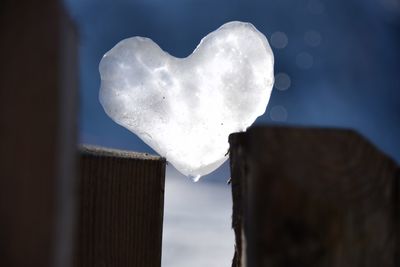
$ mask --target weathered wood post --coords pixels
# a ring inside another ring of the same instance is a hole
[[[2,0],[0,4],[0,50],[2,54],[0,66],[0,241],[0,267],[70,267],[71,262],[74,213],[73,189],[75,181],[76,128],[77,62],[78,41],[75,29],[59,2],[55,0],[31,1]]]
[[[131,266],[140,267],[161,267],[161,250],[164,196],[165,170],[166,163],[165,159],[155,156],[139,153],[92,147],[81,147],[80,152],[80,165],[77,236],[75,263],[75,267],[98,267],[102,266],[109,267]]]
[[[232,178],[232,189],[234,206],[233,215],[233,226],[236,236],[236,253],[233,266],[261,267],[266,266],[300,266],[348,267],[399,266],[399,212],[399,169],[395,163],[355,132],[346,130],[294,128],[278,127],[254,127],[245,132],[231,135],[229,140]]]

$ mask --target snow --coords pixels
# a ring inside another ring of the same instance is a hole
[[[165,201],[163,235],[162,260],[162,267],[216,267],[231,266],[234,253],[234,233],[231,227],[232,206],[231,187],[224,183],[210,182],[205,179],[195,184],[189,180],[185,179],[169,166],[167,169],[165,191]]]
[[[227,137],[234,132],[245,131],[258,117],[264,113],[269,100],[274,81],[273,65],[274,59],[272,51],[265,36],[249,23],[235,21],[224,24],[220,28],[204,37],[192,54],[185,58],[178,58],[171,56],[150,39],[142,37],[134,37],[123,40],[105,54],[100,63],[101,85],[99,99],[106,113],[116,122],[137,135],[183,174],[192,177],[196,180],[218,168],[227,158],[226,154],[229,146]]]

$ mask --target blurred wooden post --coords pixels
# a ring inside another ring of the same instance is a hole
[[[291,266],[358,267],[399,266],[399,212],[399,169],[393,161],[379,151],[361,136],[351,131],[344,130],[273,127],[255,127],[246,132],[231,135],[229,140],[232,178],[232,189],[234,205],[233,224],[236,236],[236,253],[233,266],[261,267],[266,266]]]
[[[140,267],[161,267],[161,252],[165,172],[166,161],[162,158],[138,153],[92,147],[82,147],[80,153],[79,204],[75,266],[80,267],[98,267],[102,266],[111,267],[131,266]]]
[[[1,53],[0,74],[0,253],[0,266],[9,267],[69,267],[72,247],[74,205],[72,196],[75,176],[76,131],[75,124],[76,119],[77,67],[77,37],[74,27],[58,1],[53,0],[33,1],[24,1],[2,0],[0,4],[0,33],[1,37],[0,48]]]

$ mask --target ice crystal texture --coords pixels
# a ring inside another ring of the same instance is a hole
[[[123,40],[103,56],[99,67],[101,78],[100,101],[106,113],[117,123],[139,136],[142,140],[170,162],[180,172],[197,180],[201,176],[208,174],[217,168],[227,159],[228,135],[234,132],[245,131],[265,110],[268,103],[274,80],[273,68],[274,58],[266,37],[251,24],[242,22],[229,22],[204,37],[192,54],[185,58],[178,58],[171,56],[150,39],[141,37],[134,37]]]

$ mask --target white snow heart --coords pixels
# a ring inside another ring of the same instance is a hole
[[[171,56],[150,39],[141,37],[134,37],[123,40],[103,56],[99,67],[101,78],[100,101],[106,113],[116,122],[137,135],[147,144],[167,160],[184,175],[191,176],[196,180],[218,168],[227,158],[228,137],[232,132],[244,131],[261,115],[265,112],[274,82],[274,75],[273,71],[274,59],[272,51],[265,36],[249,23],[235,21],[224,24],[220,28],[204,37],[192,54],[185,58],[178,58]]]

